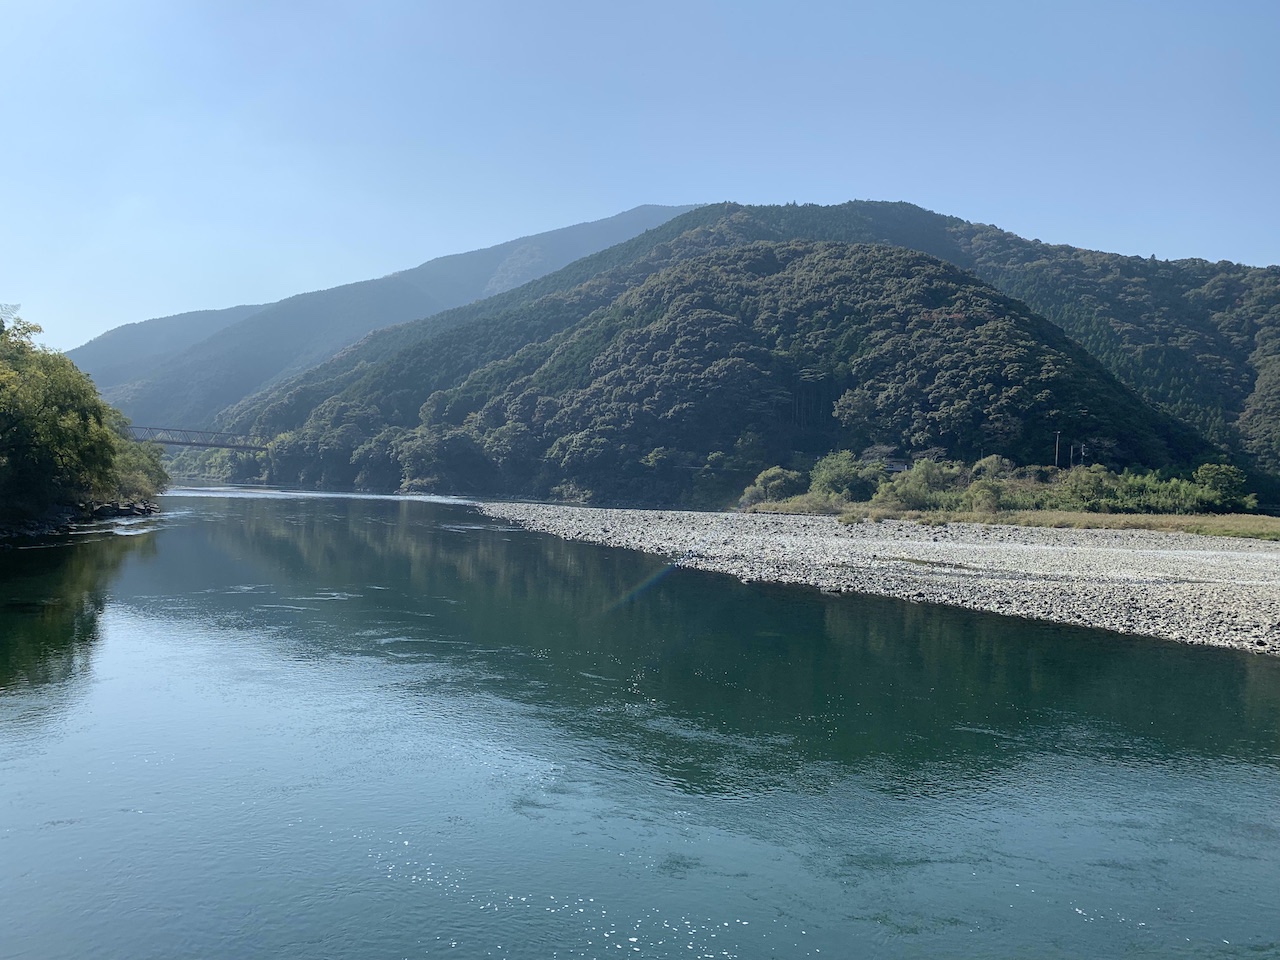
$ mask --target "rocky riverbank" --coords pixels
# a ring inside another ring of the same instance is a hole
[[[484,513],[565,538],[628,548],[665,556],[679,565],[730,574],[743,580],[799,584],[835,592],[859,592],[1105,629],[1130,634],[1280,655],[1280,543],[1149,531],[1081,530],[966,524],[927,526],[901,520],[842,525],[833,517],[601,509],[525,503],[483,503]]]
[[[85,503],[58,508],[38,517],[0,522],[0,546],[11,546],[17,542],[68,533],[74,527],[105,520],[152,515],[159,512],[159,505],[152,501],[139,501],[96,503]]]

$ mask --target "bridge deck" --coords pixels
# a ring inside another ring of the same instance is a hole
[[[180,428],[142,426],[131,426],[130,430],[135,440],[156,442],[164,445],[209,448],[218,448],[251,451],[264,451],[268,448],[261,439],[211,431],[191,430]]]

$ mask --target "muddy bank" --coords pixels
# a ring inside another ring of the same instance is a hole
[[[484,513],[564,538],[635,549],[668,557],[679,565],[730,574],[743,580],[800,584],[836,592],[859,592],[1111,630],[1123,633],[1280,655],[1280,543],[1134,530],[1076,530],[968,524],[931,527],[903,521],[842,525],[833,517],[600,509],[539,504],[480,503]]]

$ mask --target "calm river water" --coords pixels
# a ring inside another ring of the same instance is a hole
[[[0,955],[6,958],[799,957],[1280,957],[1280,661],[871,598],[832,597],[663,567],[661,560],[510,529],[458,503],[204,491],[165,498],[162,518],[48,547],[0,552]]]

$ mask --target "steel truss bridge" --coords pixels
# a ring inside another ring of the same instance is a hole
[[[265,451],[267,447],[264,441],[256,438],[241,436],[225,433],[165,427],[131,426],[130,431],[135,440],[156,442],[164,445],[209,448],[218,448],[249,451]]]

